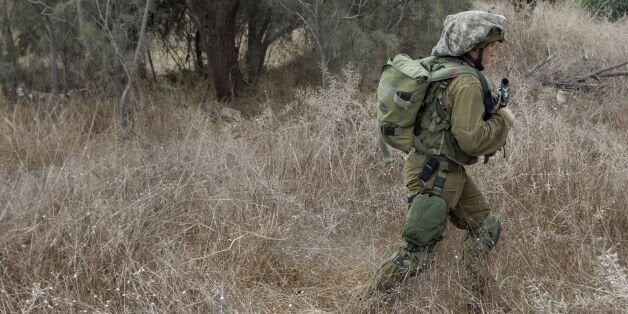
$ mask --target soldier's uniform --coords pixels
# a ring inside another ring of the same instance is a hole
[[[448,218],[454,226],[469,231],[462,248],[465,272],[464,283],[469,290],[480,295],[492,277],[488,271],[485,258],[498,240],[501,230],[500,219],[493,214],[487,201],[464,167],[478,162],[478,156],[494,154],[505,142],[513,123],[510,116],[499,111],[486,119],[484,99],[488,82],[473,74],[463,74],[441,84],[419,113],[415,133],[421,147],[406,160],[403,170],[404,180],[410,195],[410,204],[403,232],[403,242],[398,251],[385,261],[378,271],[370,289],[375,290],[387,290],[403,280],[428,268],[433,256],[434,247],[440,239]],[[503,16],[477,11],[468,11],[447,17],[441,39],[431,53],[443,62],[467,63],[482,71],[481,61],[475,63],[461,57],[473,49],[481,49],[494,41],[503,41],[506,21]],[[431,159],[437,159],[438,167],[428,180],[422,181],[419,176]],[[435,152],[429,155],[424,151]]]

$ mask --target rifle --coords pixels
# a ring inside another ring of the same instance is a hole
[[[500,86],[497,90],[496,98],[492,100],[492,96],[488,102],[485,98],[485,113],[484,120],[486,121],[500,109],[507,106],[510,100],[509,81],[507,78],[502,78]],[[490,157],[494,155],[494,154],[484,156],[484,164],[488,163]],[[504,158],[506,157],[505,146],[504,149]]]
[[[510,98],[509,85],[509,80],[506,78],[502,78],[500,86],[497,90],[496,98],[490,97],[485,97],[484,103],[485,107],[485,115],[484,120],[487,120],[501,108],[506,107],[509,102]]]

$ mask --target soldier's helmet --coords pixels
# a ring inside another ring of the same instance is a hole
[[[505,40],[506,26],[506,19],[503,15],[494,14],[482,11],[466,11],[456,14],[447,16],[444,22],[444,27],[439,41],[436,46],[432,49],[432,55],[437,56],[460,56],[474,49],[484,48],[489,44],[497,41],[502,42]]]

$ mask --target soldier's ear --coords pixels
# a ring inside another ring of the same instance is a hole
[[[474,59],[477,59],[479,56],[479,49],[475,48],[475,49],[470,50],[467,54]]]

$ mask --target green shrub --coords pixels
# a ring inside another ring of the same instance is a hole
[[[600,16],[605,17],[613,21],[618,19],[624,16],[628,11],[628,0],[577,0],[577,3],[591,11],[595,14]]]

